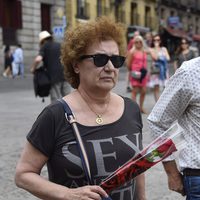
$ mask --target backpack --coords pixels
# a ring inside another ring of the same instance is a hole
[[[35,96],[38,97],[36,96],[42,97],[42,102],[44,102],[44,97],[45,97],[49,96],[51,85],[50,79],[48,75],[47,70],[44,66],[41,67],[36,69],[34,73],[33,81],[34,87]]]

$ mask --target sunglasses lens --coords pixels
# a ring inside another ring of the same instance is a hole
[[[125,57],[121,56],[111,56],[110,60],[111,60],[112,63],[115,68],[120,68],[123,64],[125,60]]]
[[[110,56],[109,56],[105,54],[97,54],[95,55],[84,55],[79,58],[82,60],[88,58],[93,58],[94,64],[98,67],[102,67],[106,65],[108,63],[109,59],[110,59],[112,63],[115,68],[120,68],[123,64],[125,60],[125,57],[116,55]]]
[[[106,65],[107,61],[108,63],[109,57],[107,55],[99,54],[97,55],[95,55],[94,58],[94,63],[97,67],[101,67],[105,65]]]

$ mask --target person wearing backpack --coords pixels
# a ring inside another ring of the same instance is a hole
[[[66,82],[64,78],[63,67],[61,64],[60,59],[61,52],[60,51],[60,43],[53,41],[53,37],[50,33],[46,31],[43,31],[39,33],[39,37],[40,47],[39,53],[34,60],[33,64],[31,68],[31,72],[34,73],[37,67],[43,62],[44,69],[45,67],[50,80],[51,85],[50,92],[50,96],[51,102],[53,102],[57,99],[61,98],[67,94],[71,91],[70,85]]]

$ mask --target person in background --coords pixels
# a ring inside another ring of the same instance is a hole
[[[132,88],[132,97],[135,102],[138,93],[140,94],[140,98],[139,103],[140,109],[142,113],[146,113],[146,112],[143,107],[144,102],[146,93],[147,76],[147,55],[144,48],[144,41],[142,37],[143,36],[136,36],[134,40],[134,44],[132,48],[130,50],[127,57],[127,65],[130,71],[131,77],[130,79]],[[144,75],[142,74],[145,73]]]
[[[4,69],[3,76],[6,77],[12,77],[12,67],[13,57],[12,53],[10,49],[10,46],[8,45],[6,45],[4,51]]]
[[[145,44],[146,48],[148,48],[152,47],[153,43],[153,37],[151,32],[147,32],[145,35]]]
[[[139,31],[135,31],[133,36],[131,40],[129,42],[127,46],[127,51],[128,53],[133,46],[134,44],[134,37],[138,36],[139,34],[140,36],[140,32]],[[126,88],[127,92],[131,92],[132,90],[131,84],[130,81],[130,76],[131,78],[129,71],[129,69],[128,69],[126,77],[127,83],[127,87]]]
[[[50,94],[51,102],[53,102],[60,98],[61,98],[67,94],[69,94],[71,90],[69,83],[65,81],[64,77],[63,66],[62,66],[60,61],[61,49],[60,43],[53,41],[53,37],[50,33],[46,31],[42,31],[39,35],[40,49],[39,53],[36,57],[33,64],[31,68],[31,72],[34,73],[35,69],[42,63],[47,70],[47,72],[50,78],[51,84]]]
[[[160,91],[160,87],[164,87],[167,79],[168,77],[168,66],[167,66],[170,59],[169,53],[168,52],[166,48],[162,46],[161,39],[159,35],[155,35],[153,38],[153,46],[149,51],[150,54],[153,60],[153,61],[150,72],[151,75],[150,76],[149,87],[153,88],[154,96],[156,103],[158,99]]]
[[[180,42],[179,46],[177,50],[175,59],[174,64],[174,69],[176,72],[177,68],[179,68],[183,62],[191,59],[195,57],[194,51],[189,49],[189,42],[186,38],[182,38]]]
[[[74,200],[87,199],[99,200],[103,197],[107,197],[106,192],[99,186],[100,182],[139,152],[142,147],[142,124],[140,110],[137,104],[130,99],[116,94],[112,90],[115,86],[117,82],[119,73],[119,68],[123,66],[126,52],[125,47],[125,32],[122,24],[117,23],[106,17],[101,17],[93,21],[78,24],[76,28],[68,28],[63,41],[61,58],[64,68],[66,78],[74,89],[71,93],[63,97],[63,100],[67,102],[75,116],[80,133],[85,146],[91,169],[91,174],[95,185],[88,185],[86,176],[82,167],[76,140],[71,126],[65,117],[65,113],[61,103],[57,101],[46,107],[39,116],[27,136],[27,141],[16,169],[15,181],[18,186],[28,191],[39,198],[51,200],[52,199]],[[112,200],[145,200],[145,192],[144,175],[142,174],[133,180],[109,194]],[[49,180],[42,178],[40,174],[41,170],[47,162],[49,176]]]
[[[166,173],[167,172],[169,189],[177,192],[187,196],[187,200],[200,200],[200,155],[199,151],[200,137],[200,64],[200,56],[191,60],[183,62],[180,68],[178,68],[173,76],[168,81],[165,88],[158,101],[154,107],[148,118],[149,126],[153,135],[157,137],[165,131],[171,126],[173,122],[178,121],[179,125],[183,128],[183,138],[187,145],[179,153],[179,168],[177,167],[176,162],[172,158],[167,160],[168,161],[163,162]]]
[[[132,38],[128,43],[127,49],[128,51],[133,47],[134,43],[134,39],[135,37],[140,35],[140,32],[136,30],[134,33]]]
[[[15,50],[13,54],[14,59],[13,62],[13,78],[14,78],[19,75],[22,77],[24,77],[24,58],[22,46],[21,44],[18,44],[16,49]]]
[[[151,32],[147,32],[145,35],[144,39],[145,47],[145,51],[147,55],[147,73],[148,71],[147,76],[147,87],[150,79],[150,77],[151,67],[153,63],[153,61],[152,57],[150,53],[150,50],[153,44],[153,36]]]

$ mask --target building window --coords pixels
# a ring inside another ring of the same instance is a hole
[[[162,8],[161,7],[160,14],[161,19],[164,19],[165,17],[165,10],[166,9]]]
[[[102,0],[97,0],[97,15],[98,17],[102,15]]]
[[[130,20],[132,25],[138,25],[139,23],[139,16],[137,12],[137,4],[135,3],[131,3],[131,17],[130,15],[131,19],[132,20]]]
[[[149,6],[146,6],[145,9],[145,26],[147,27],[151,27],[151,13],[150,12],[151,10]]]
[[[89,4],[84,1],[86,0],[77,0],[77,13],[76,18],[83,19],[89,19]]]
[[[195,33],[198,34],[199,34],[199,28],[200,27],[196,26],[196,30]]]
[[[0,0],[0,26],[2,27],[3,37],[3,43],[7,45],[7,44],[11,45],[15,45],[17,44],[16,35],[16,30],[18,29],[22,29],[22,10],[21,1],[17,0],[11,0],[7,1],[3,0]]]
[[[51,14],[50,16],[51,5],[47,4],[41,4],[41,30],[47,30],[45,31],[51,32]]]

